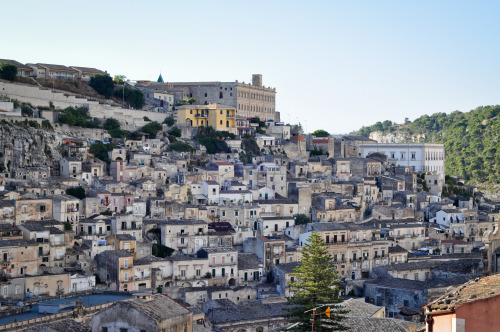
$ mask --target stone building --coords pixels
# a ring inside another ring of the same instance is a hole
[[[203,104],[208,103],[218,103],[232,107],[236,109],[238,115],[249,117],[258,117],[262,120],[270,120],[279,121],[279,113],[276,112],[275,103],[276,89],[263,86],[262,81],[262,75],[254,74],[252,77],[252,83],[228,82],[182,82],[154,83],[150,86],[166,86],[168,91],[174,94],[176,103],[184,99],[195,98],[197,103]]]
[[[177,115],[177,123],[179,127],[206,127],[210,126],[218,131],[227,131],[233,134],[237,135],[236,123],[235,119],[236,111],[234,107],[223,106],[219,104],[209,104],[207,105],[192,105],[178,106],[176,107]]]
[[[92,331],[152,331],[161,332],[166,331],[193,332],[193,313],[188,309],[178,303],[166,295],[154,295],[143,293],[139,293],[132,299],[118,302],[96,314],[92,318]]]

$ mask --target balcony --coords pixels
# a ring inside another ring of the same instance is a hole
[[[64,256],[59,256],[61,257],[54,257],[54,259],[52,260],[57,261],[63,261],[64,260]]]
[[[178,242],[177,247],[181,248],[185,248],[188,247],[188,243],[186,242],[184,243],[179,243]]]
[[[178,232],[177,235],[182,237],[186,236],[186,237],[190,234],[187,232]]]
[[[197,114],[193,117],[198,118],[207,118],[208,116],[208,114]]]
[[[226,115],[226,118],[235,118],[235,115],[233,114],[228,114],[230,115]]]
[[[344,245],[349,243],[346,241],[338,241],[336,242],[326,242],[327,245]]]
[[[226,266],[237,265],[237,262],[235,261],[231,262],[217,263],[213,264],[211,263],[208,265],[212,267],[219,266]]]
[[[121,265],[120,270],[131,270],[132,268],[132,266],[126,266],[128,267],[122,266]]]

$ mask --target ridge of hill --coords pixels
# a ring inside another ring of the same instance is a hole
[[[493,106],[481,106],[468,112],[455,111],[449,114],[443,113],[437,113],[430,115],[424,115],[412,121],[406,119],[404,124],[397,124],[387,120],[382,122],[378,122],[371,126],[365,126],[352,134],[373,138],[381,142],[397,142],[444,143],[446,152],[445,167],[445,174],[458,176],[473,184],[488,183],[492,184],[500,182],[500,105]]]

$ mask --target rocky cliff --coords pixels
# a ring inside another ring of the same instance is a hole
[[[0,169],[2,173],[7,172],[11,172],[14,168],[38,165],[42,165],[53,166],[54,163],[58,163],[61,157],[57,148],[62,144],[62,137],[58,134],[53,132],[40,129],[35,129],[24,123],[20,123],[16,124],[2,120],[0,123]]]

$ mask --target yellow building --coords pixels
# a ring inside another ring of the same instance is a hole
[[[234,134],[237,134],[235,115],[236,115],[236,110],[235,108],[214,104],[209,104],[207,105],[190,105],[178,106],[176,107],[177,113],[177,122],[178,126],[191,127],[199,127],[210,126],[219,131],[227,131]]]

